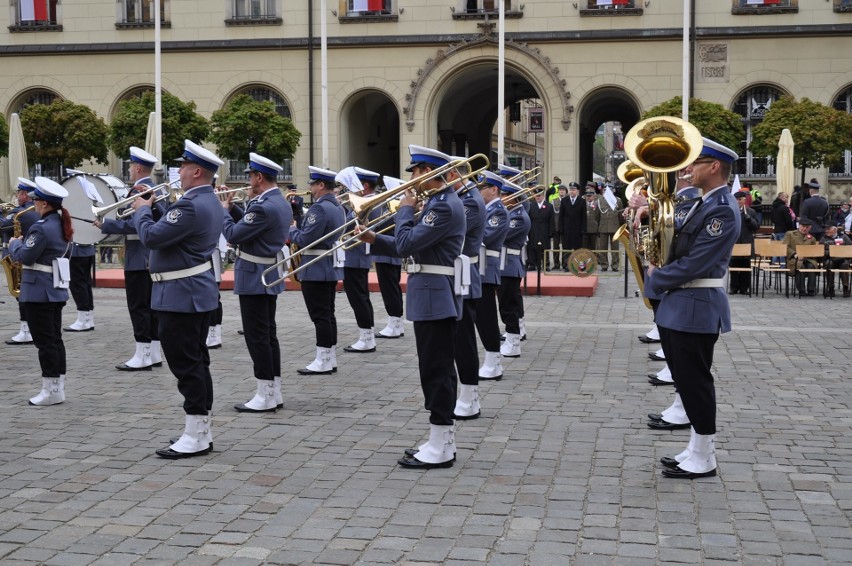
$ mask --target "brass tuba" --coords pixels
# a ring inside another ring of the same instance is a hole
[[[6,279],[10,294],[17,299],[20,295],[21,291],[22,272],[23,268],[21,262],[14,262],[11,257],[11,254],[8,254],[0,260],[5,271]],[[13,218],[13,237],[16,238],[22,236],[22,229],[19,217],[25,213],[34,210],[35,206],[32,205],[15,214]]]
[[[676,117],[663,116],[645,119],[633,126],[625,137],[624,148],[628,158],[643,174],[648,183],[649,223],[646,231],[640,236],[643,257],[647,263],[659,266],[664,265],[668,258],[671,244],[674,234],[674,194],[676,190],[677,172],[691,164],[700,154],[703,144],[700,132],[693,124]],[[640,269],[634,255],[629,261],[635,272]],[[644,292],[643,273],[636,272],[640,287]],[[626,245],[628,256],[636,252]],[[631,171],[634,167],[627,167],[624,171]],[[627,226],[626,230],[633,230],[632,226]],[[615,236],[624,236],[620,231]]]

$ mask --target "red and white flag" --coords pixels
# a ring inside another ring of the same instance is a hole
[[[630,3],[630,0],[597,0],[597,6],[616,5],[626,5]]]
[[[383,7],[383,0],[353,0],[353,11],[381,11]]]
[[[747,0],[747,4],[750,5],[773,5],[780,4],[782,0]]]
[[[20,0],[21,16],[21,21],[43,21],[48,20],[47,0]]]

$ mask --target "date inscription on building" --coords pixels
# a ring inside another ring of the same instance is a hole
[[[702,43],[698,45],[696,61],[697,66],[696,79],[700,83],[712,83],[729,82],[730,74],[728,59],[728,43]]]

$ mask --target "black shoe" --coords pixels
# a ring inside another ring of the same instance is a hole
[[[421,462],[412,456],[410,457],[407,456],[398,460],[398,464],[403,468],[416,469],[422,469],[424,470],[436,468],[448,468],[452,467],[454,463],[454,459],[440,463],[431,463]]]
[[[807,292],[807,296],[809,297],[813,297],[815,296],[815,292],[814,290],[810,290]]]
[[[8,345],[26,345],[33,344],[33,341],[21,342],[16,341],[11,339],[9,339],[4,342]]]
[[[660,356],[655,353],[657,352],[650,352],[648,355],[651,360],[658,361],[665,361],[665,357]]]
[[[351,347],[351,346],[347,346],[342,349],[346,352],[355,353],[368,353],[375,352],[376,348],[375,347],[370,349],[364,350],[356,349]]]
[[[601,271],[605,272],[609,270],[608,269],[607,267],[603,267],[602,266]]]
[[[69,332],[84,332],[93,331],[94,327],[87,328],[83,329],[75,329],[70,327],[66,327],[62,330]]]
[[[161,367],[163,366],[163,362],[155,362],[154,364],[153,362],[151,367]]]
[[[715,477],[717,474],[716,469],[703,473],[691,472],[683,470],[678,466],[673,468],[667,468],[662,471],[663,477],[681,479],[691,479],[707,477]]]
[[[454,419],[459,420],[471,420],[478,419],[480,416],[481,412],[477,412],[477,413],[472,415],[466,416],[462,416],[454,414]]]
[[[219,349],[223,346],[220,344],[218,344],[216,345],[206,347],[209,349],[207,350]]]
[[[646,424],[649,428],[656,430],[676,430],[687,429],[691,427],[691,423],[679,424],[670,423],[662,419],[658,421],[653,420],[649,420]]]
[[[675,384],[671,381],[667,381],[661,380],[654,376],[655,377],[650,377],[648,381],[649,383],[655,386],[666,385],[673,385]]]
[[[412,457],[418,453],[419,452],[418,448],[407,448],[409,449],[405,449],[404,454],[408,457]],[[452,461],[454,462],[456,458],[454,454]]]
[[[852,297],[852,290],[851,290],[848,288],[844,288],[843,293],[843,297],[845,298],[849,298],[851,295]],[[9,343],[8,340],[7,343]]]
[[[297,369],[297,373],[301,375],[329,375],[337,371],[337,368],[333,368],[332,370],[328,371],[317,371],[309,370],[306,368]]]
[[[169,446],[170,446],[176,443],[179,439],[179,437],[173,437],[169,439]],[[209,451],[212,452],[213,450],[213,443],[211,442],[209,446]]]
[[[614,272],[618,272],[619,270],[619,268],[617,267],[611,268],[611,271]]]
[[[664,466],[668,468],[675,468],[677,467],[679,463],[676,459],[669,457],[663,457],[660,459],[660,463]]]
[[[641,335],[637,337],[639,341],[646,344],[655,344],[660,342],[660,339],[653,339],[646,336],[648,335]]]
[[[662,415],[659,413],[652,413],[647,415],[648,419],[652,421],[662,421],[663,419]]]
[[[238,331],[237,329],[237,334],[242,335],[244,335],[244,331],[243,329],[239,329]]]
[[[139,368],[129,366],[125,363],[123,363],[115,366],[117,370],[124,371],[151,371],[152,366],[138,367]]]
[[[156,454],[162,458],[171,459],[181,459],[204,455],[210,453],[212,449],[212,443],[208,448],[198,452],[190,453],[185,453],[174,451],[169,447],[156,450]]]
[[[255,413],[273,413],[277,412],[277,406],[273,408],[265,409],[253,409],[248,407],[244,404],[238,404],[233,406],[238,412]]]

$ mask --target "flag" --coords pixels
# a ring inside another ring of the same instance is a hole
[[[368,11],[368,0],[353,0],[353,11]]]
[[[44,21],[48,20],[47,0],[20,0],[20,17],[21,21]]]
[[[734,194],[742,190],[742,189],[740,181],[738,174],[737,176],[736,174],[731,188],[731,192]]]
[[[630,4],[631,0],[597,0],[597,6],[621,5],[626,5]]]
[[[382,11],[383,9],[383,0],[368,0],[368,9],[371,11]]]
[[[747,0],[747,5],[776,5],[781,3],[781,0]]]

